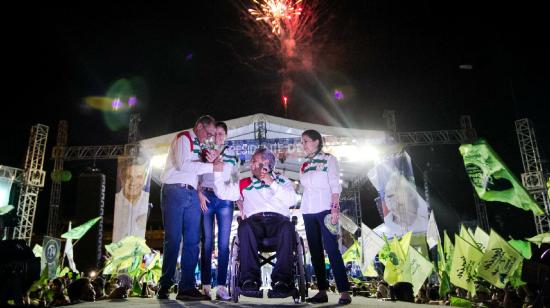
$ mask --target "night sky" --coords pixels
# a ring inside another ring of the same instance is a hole
[[[385,129],[382,114],[384,109],[396,110],[398,131],[459,129],[459,115],[469,113],[480,137],[486,138],[519,178],[522,168],[513,121],[529,116],[535,123],[541,150],[550,154],[548,109],[549,95],[548,21],[545,11],[541,7],[499,2],[489,6],[467,1],[449,3],[438,1],[324,1],[319,30],[314,33],[313,71],[293,75],[295,87],[290,100],[290,119],[365,129]],[[24,88],[15,101],[7,102],[13,109],[1,122],[2,139],[6,147],[0,153],[0,164],[22,168],[31,125],[41,123],[50,126],[46,172],[53,167],[50,157],[59,119],[69,120],[69,145],[124,144],[127,138],[127,127],[109,129],[102,112],[85,106],[83,99],[89,96],[105,96],[110,86],[120,79],[134,80],[141,97],[136,108],[142,114],[141,137],[148,138],[190,127],[198,115],[209,113],[221,121],[260,112],[283,117],[280,99],[280,81],[275,60],[261,51],[262,37],[254,37],[242,16],[242,6],[231,0],[203,0],[191,2],[182,1],[169,4],[104,3],[72,3],[59,7],[34,7],[33,34],[17,40],[23,48],[15,63],[25,67],[17,76]],[[458,221],[475,219],[471,189],[456,146],[410,148],[418,185],[422,186],[422,171],[430,161],[434,208],[442,228],[455,229]],[[499,231],[517,236],[534,233],[533,216],[513,207],[492,203],[488,205],[491,225]],[[37,220],[46,221],[50,182],[49,178],[40,198]],[[108,185],[115,186],[114,162],[97,162],[108,176]],[[63,206],[70,207],[75,183],[65,185]],[[74,178],[92,162],[69,163]],[[329,95],[336,87],[343,90],[346,99],[337,102]],[[39,234],[45,233],[45,223],[38,223],[35,231]],[[112,187],[108,187],[107,203],[113,202]],[[472,64],[472,70],[459,69],[462,64]],[[367,221],[375,225],[376,219],[367,217]],[[525,224],[518,226],[518,220],[525,220]]]

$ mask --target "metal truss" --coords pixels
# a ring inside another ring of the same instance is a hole
[[[528,118],[515,121],[516,132],[518,139],[518,144],[520,148],[520,152],[524,169],[524,173],[521,174],[522,185],[527,189],[534,199],[543,209],[545,214],[539,216],[535,216],[535,222],[537,233],[544,233],[550,231],[550,203],[546,194],[545,187],[545,181],[543,173],[543,168],[536,138],[534,127],[532,123]]]
[[[59,222],[59,208],[61,201],[61,182],[57,180],[52,178],[49,212],[48,217],[47,234],[52,237],[57,235],[57,230]],[[63,153],[65,149],[67,143],[67,139],[68,125],[67,121],[61,120],[58,125],[57,145],[53,148],[53,153]],[[54,167],[53,172],[60,172],[63,168],[64,164],[64,160],[59,156],[51,155],[55,157],[54,162]]]
[[[0,165],[0,178],[3,178],[11,180],[13,182],[23,182],[24,178],[24,170],[17,168],[6,166]]]
[[[41,124],[37,124],[31,128],[31,130],[25,163],[25,168],[24,179],[19,198],[17,210],[17,214],[20,219],[19,225],[14,230],[14,239],[21,239],[26,241],[30,245],[32,235],[33,225],[39,190],[44,186],[45,176],[43,169],[43,165],[49,128]]]

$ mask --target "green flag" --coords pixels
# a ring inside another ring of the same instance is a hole
[[[93,225],[97,223],[102,217],[100,216],[90,220],[83,224],[77,227],[72,229],[65,233],[61,235],[62,238],[71,239],[75,239],[77,240],[81,238],[89,231],[89,229],[93,227]]]
[[[482,258],[478,268],[478,275],[490,283],[499,288],[504,288],[509,279],[508,276],[514,272],[522,259],[522,255],[518,252],[495,231],[491,229],[490,237],[487,249]]]
[[[445,260],[445,256],[442,245],[440,239],[437,242],[437,267],[438,277],[440,282],[439,287],[439,295],[443,298],[451,289],[448,272],[449,268],[448,268]]]
[[[521,286],[526,284],[525,282],[521,280],[522,270],[523,264],[523,260],[521,260],[515,271],[510,275],[509,280],[510,283],[512,287],[517,288]]]
[[[145,244],[145,239],[133,236],[128,236],[119,241],[105,246],[106,251],[110,254],[104,272],[106,274],[116,273],[118,270],[125,269],[137,264],[137,259],[140,263],[143,255],[151,252],[151,249]]]
[[[450,301],[450,306],[459,307],[472,308],[472,304],[469,300],[462,298],[451,296]]]
[[[455,247],[452,259],[450,272],[449,273],[451,283],[468,291],[474,296],[476,292],[475,283],[478,274],[476,273],[483,255],[479,249],[466,241],[458,235],[455,235]]]
[[[404,268],[406,260],[406,256],[403,251],[401,246],[398,240],[395,236],[389,244],[388,244],[390,251],[389,255],[386,261],[384,272],[384,279],[389,285],[393,285],[401,281],[406,281],[404,277]]]
[[[526,241],[520,240],[513,240],[513,239],[508,241],[509,244],[522,255],[523,258],[527,259],[531,259],[532,256],[531,243]]]
[[[9,212],[14,209],[14,206],[12,205],[7,205],[0,207],[0,216],[7,214]]]
[[[550,233],[542,233],[530,238],[525,239],[535,244],[540,248],[541,244],[546,243],[550,243]]]
[[[496,201],[505,202],[527,211],[532,211],[536,215],[541,215],[545,213],[532,198],[505,165],[499,157],[485,140],[480,139],[475,144],[464,144],[459,147],[460,152],[463,157],[466,170],[474,188],[480,198],[487,201]]]
[[[34,255],[39,258],[42,256],[43,250],[42,246],[41,246],[37,244],[35,244],[32,250]]]
[[[453,243],[447,233],[445,229],[444,231],[444,249],[445,261],[447,269],[448,271],[450,268],[451,262],[454,250],[454,246]]]
[[[413,286],[413,294],[417,294],[420,289],[425,281],[433,271],[433,267],[432,263],[423,256],[413,247],[408,247],[408,265],[410,272],[411,282]]]
[[[461,225],[459,233],[459,235],[462,239],[466,241],[470,244],[479,248],[480,248],[476,243],[474,236],[467,228],[462,225]]]
[[[344,262],[353,262],[351,261],[359,262],[360,260],[360,249],[358,241],[354,240],[354,243],[346,250],[342,256]]]
[[[477,227],[474,234],[474,239],[476,243],[483,253],[485,251],[489,241],[489,235],[482,229],[478,227]]]

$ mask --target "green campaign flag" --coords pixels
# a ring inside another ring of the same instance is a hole
[[[437,255],[438,253],[437,262],[437,267],[438,277],[440,282],[439,287],[439,293],[441,297],[444,297],[451,289],[448,272],[449,268],[446,261],[444,252],[440,240],[438,240],[437,247]]]
[[[454,246],[452,241],[445,230],[444,231],[444,245],[445,261],[447,270],[451,269],[450,268],[452,258],[454,250]]]
[[[469,300],[462,298],[451,296],[450,301],[450,306],[459,307],[472,308],[472,304]]]
[[[359,244],[357,240],[354,240],[354,243],[346,250],[342,256],[344,262],[353,262],[351,261],[359,262],[360,260],[360,249]]]
[[[391,251],[389,244],[389,243],[385,234],[383,234],[383,239],[385,244],[382,247],[378,254],[379,256],[379,261],[385,266],[390,257]]]
[[[474,235],[474,239],[477,245],[483,253],[485,251],[489,241],[489,235],[482,229],[478,226],[475,231]]]
[[[476,292],[475,283],[477,276],[477,269],[481,261],[483,254],[477,247],[470,244],[458,235],[455,235],[455,247],[453,255],[449,274],[451,283],[468,291],[474,296]]]
[[[384,273],[384,279],[388,284],[393,285],[398,282],[404,282],[402,281],[410,282],[410,270],[407,274],[406,269],[406,263],[408,263],[407,257],[404,252],[397,238],[395,236],[389,244],[390,253],[386,261]]]
[[[526,240],[535,244],[539,247],[544,243],[550,243],[550,233],[546,232],[548,233],[542,233],[530,238],[527,238]]]
[[[509,279],[509,275],[514,272],[522,259],[521,254],[514,249],[511,245],[493,230],[491,230],[488,246],[485,253],[484,253],[478,268],[478,275],[490,283],[499,288],[504,288]]]
[[[132,267],[131,269],[135,269],[137,263],[142,261],[143,255],[151,252],[151,249],[145,244],[145,239],[134,236],[128,236],[119,241],[105,246],[106,251],[108,252],[109,256],[106,266],[103,272],[106,274],[110,274],[115,273],[119,270],[125,269]]]
[[[90,220],[83,224],[77,227],[72,229],[65,233],[61,235],[62,238],[71,239],[75,239],[77,240],[81,238],[89,231],[89,229],[93,227],[93,225],[97,223],[102,217],[100,216]]]
[[[470,244],[479,248],[480,248],[477,244],[474,238],[474,236],[467,228],[462,225],[461,225],[459,233],[459,236],[463,238],[462,239],[466,241]]]
[[[542,215],[544,212],[523,187],[485,140],[480,139],[475,144],[464,144],[459,147],[460,152],[463,157],[466,170],[474,188],[480,198],[487,201],[496,201],[505,202],[527,211],[532,211],[536,215]]]
[[[413,286],[413,294],[417,294],[420,289],[433,270],[433,264],[423,256],[413,247],[408,247],[408,268],[410,271],[411,282]]]
[[[532,256],[531,243],[526,241],[520,240],[513,240],[513,239],[508,241],[509,244],[522,255],[523,258],[527,259],[531,259]]]
[[[4,205],[6,206],[1,206],[0,209],[0,216],[7,214],[9,212],[14,209],[14,206],[12,205]]]
[[[512,287],[517,288],[521,286],[526,284],[525,282],[521,280],[522,270],[523,264],[523,260],[520,260],[520,262],[515,271],[510,275],[509,280],[510,283]]]

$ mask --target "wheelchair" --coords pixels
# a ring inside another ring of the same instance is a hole
[[[305,266],[306,262],[303,240],[295,230],[295,239],[296,243],[293,255],[293,270],[292,274],[294,279],[294,288],[291,293],[295,303],[305,302],[305,300],[308,295],[308,287],[309,283],[305,273]],[[238,235],[235,235],[232,240],[230,250],[228,276],[228,290],[233,302],[237,304],[240,295],[251,297],[263,298],[263,290],[251,292],[243,292],[240,287],[239,283],[240,279],[240,271],[239,242]],[[277,243],[276,238],[264,238],[258,245],[259,252],[258,257],[260,260],[260,268],[267,264],[275,266],[274,260],[276,257],[276,253],[266,258],[260,253],[272,253],[276,251]],[[296,226],[298,218],[293,215],[292,220],[293,225]],[[268,298],[274,297],[272,290],[268,290]],[[241,220],[239,216],[237,219],[240,224]]]

